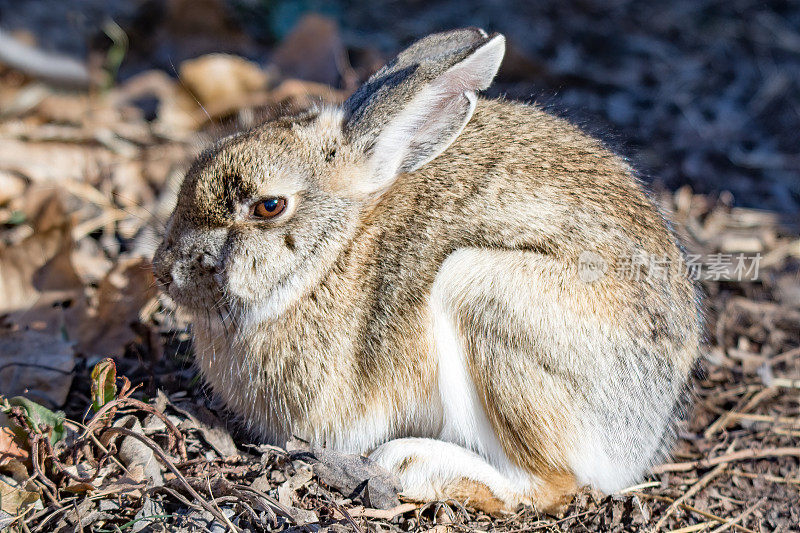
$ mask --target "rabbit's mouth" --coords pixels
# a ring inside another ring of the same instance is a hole
[[[166,295],[179,307],[184,311],[193,315],[204,314],[208,311],[219,308],[228,307],[228,302],[223,291],[216,281],[209,277],[201,280],[196,280],[192,287],[179,286],[173,281],[166,284],[159,283],[162,292]]]

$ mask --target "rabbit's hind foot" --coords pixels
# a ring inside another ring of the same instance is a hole
[[[495,515],[513,511],[521,504],[532,504],[537,510],[556,514],[560,512],[576,489],[575,477],[568,473],[554,471],[544,475],[531,475],[517,470],[504,474],[478,454],[452,443],[434,439],[412,438],[403,438],[387,442],[372,453],[371,458],[399,477],[403,488],[403,496],[411,500],[424,501],[453,499],[476,509]]]

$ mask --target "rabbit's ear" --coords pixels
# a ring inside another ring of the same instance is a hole
[[[431,35],[412,45],[374,75],[345,102],[346,119],[344,129],[348,139],[365,151],[371,168],[368,177],[355,186],[360,192],[371,194],[385,190],[399,173],[413,171],[435,158],[452,143],[472,116],[477,100],[476,92],[487,88],[496,74],[504,55],[505,39],[500,33],[489,36],[480,29],[463,29]]]

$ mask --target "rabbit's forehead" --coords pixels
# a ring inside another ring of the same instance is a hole
[[[221,147],[216,152],[202,156],[198,164],[190,173],[181,191],[178,208],[184,217],[196,225],[224,225],[234,220],[242,205],[261,198],[275,196],[288,197],[306,188],[308,181],[308,170],[292,159],[271,154],[266,145],[261,149],[255,149],[251,146],[234,146]]]
[[[224,194],[230,192],[253,196],[271,194],[275,195],[293,193],[304,185],[310,172],[309,165],[305,164],[302,157],[297,157],[302,153],[302,149],[290,151],[281,145],[265,142],[256,144],[246,143],[221,150],[211,163],[204,174],[203,178],[212,194]]]

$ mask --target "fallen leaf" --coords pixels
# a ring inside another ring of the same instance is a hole
[[[227,54],[210,54],[194,59],[185,61],[180,65],[179,76],[184,85],[203,106],[213,106],[217,109],[230,108],[236,108],[242,102],[247,101],[252,94],[262,92],[266,89],[269,77],[259,66],[240,57]]]
[[[6,476],[0,475],[0,509],[5,512],[13,516],[17,516],[24,511],[39,502],[39,493],[26,490],[16,481]]]
[[[10,200],[23,194],[27,186],[24,179],[7,171],[0,170],[0,205],[4,205],[10,201]]]
[[[0,389],[6,396],[17,396],[24,395],[51,408],[61,407],[66,400],[72,381],[72,374],[75,362],[71,343],[65,341],[59,336],[30,330],[16,331],[0,331]]]
[[[14,461],[19,463],[23,463],[27,461],[29,457],[29,451],[27,447],[27,438],[18,431],[11,427],[11,422],[5,414],[0,411],[0,469]]]
[[[297,469],[296,473],[278,487],[279,502],[286,506],[294,506],[297,502],[296,491],[303,487],[311,481],[313,474],[311,467],[304,465]]]
[[[163,523],[161,528],[154,526],[164,519],[165,510],[163,506],[159,501],[146,496],[142,506],[136,514],[134,518],[135,521],[130,530],[133,533],[137,533],[144,530],[164,530]]]
[[[209,410],[205,407],[186,402],[176,403],[171,406],[190,420],[182,422],[179,426],[182,429],[197,429],[212,448],[224,459],[238,455],[238,450],[230,434],[225,427],[224,423]]]
[[[140,323],[140,311],[156,296],[157,292],[150,262],[146,258],[134,257],[121,259],[98,285],[98,306],[88,312],[88,318],[79,327],[76,352],[100,356],[123,355],[127,345],[137,339],[138,335],[134,328]]]
[[[12,247],[0,245],[0,306],[0,314],[31,308],[43,293],[53,290],[64,293],[81,289],[82,284],[71,262],[72,241],[71,236],[72,224],[57,196],[51,196],[41,206],[32,223],[34,233]]]
[[[55,183],[67,179],[78,181],[90,181],[103,174],[104,170],[112,167],[121,158],[105,147],[63,142],[32,142],[4,137],[0,143],[0,169],[20,175],[35,183]]]
[[[64,490],[75,493],[94,492],[103,482],[108,474],[112,472],[116,467],[106,464],[100,471],[96,477],[91,481],[78,481],[71,478],[67,478],[67,484],[64,488]],[[82,478],[89,478],[95,474],[96,468],[86,463],[78,463],[80,464],[66,466],[65,471],[75,476]]]
[[[280,107],[288,107],[290,111],[299,111],[307,108],[316,102],[322,102],[334,104],[340,103],[344,101],[346,97],[346,93],[324,84],[296,79],[287,79],[275,88],[270,94],[273,101]]]
[[[126,494],[138,499],[141,495],[142,489],[146,488],[147,484],[144,480],[144,475],[140,466],[138,472],[142,472],[141,479],[133,476],[122,476],[114,481],[103,484],[94,494],[94,496],[100,498],[112,495]],[[134,471],[132,467],[129,471]]]
[[[39,430],[44,430],[45,427],[49,428],[49,437],[52,445],[62,440],[66,434],[64,423],[66,414],[62,411],[53,411],[42,405],[22,396],[15,396],[7,401],[13,406],[22,407],[26,414],[28,423],[39,428]]]
[[[128,469],[142,468],[144,476],[149,486],[160,486],[164,484],[164,480],[161,472],[161,467],[154,454],[153,450],[138,439],[130,436],[125,436],[119,446],[119,458]],[[144,434],[140,421],[134,415],[128,415],[114,422],[114,427],[123,427],[142,435]]]
[[[361,455],[347,454],[324,448],[315,447],[310,450],[294,452],[291,457],[303,460],[312,465],[314,472],[323,483],[341,492],[350,499],[362,498],[367,506],[380,509],[387,509],[395,507],[400,503],[397,495],[402,489],[399,479],[370,459]]]

